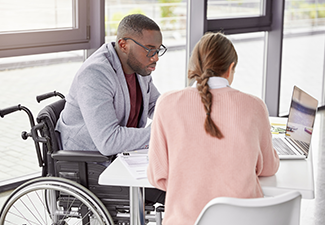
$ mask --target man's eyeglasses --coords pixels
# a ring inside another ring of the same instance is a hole
[[[156,55],[157,53],[159,58],[160,57],[167,51],[167,48],[162,44],[159,49],[150,49],[144,46],[133,39],[131,38],[122,38],[125,40],[131,40],[138,45],[142,47],[147,51],[147,55],[146,56],[150,58]]]

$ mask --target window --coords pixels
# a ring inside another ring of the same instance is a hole
[[[234,18],[258,16],[264,15],[263,0],[234,0],[230,1],[222,0],[208,0],[207,11],[207,18],[210,19],[230,18]]]
[[[322,105],[322,93],[324,82],[323,78],[324,50],[324,37],[325,39],[324,28],[325,23],[324,19],[325,5],[316,0],[306,1],[291,1],[287,0],[285,3],[284,22],[284,32],[282,58],[281,88],[280,95],[280,114],[283,115],[288,114],[290,105],[293,86],[296,85],[314,97],[319,100],[319,105]]]
[[[74,17],[76,10],[75,1],[69,0],[54,0],[43,2],[45,1],[28,0],[30,1],[6,0],[0,0],[1,8],[0,21],[7,21],[0,24],[0,32],[11,32],[37,30],[60,29],[65,28],[69,28],[71,29],[76,28],[76,20]]]
[[[233,87],[238,89],[255,95],[262,98],[263,94],[264,77],[263,68],[265,37],[265,31],[271,30],[272,19],[271,15],[272,9],[272,2],[269,0],[242,0],[238,1],[206,0],[206,3],[193,0],[189,0],[189,7],[190,15],[189,17],[188,42],[187,50],[189,55],[197,42],[205,32],[209,31],[214,32],[222,32],[229,36],[236,48],[239,58],[238,66],[237,67]]]
[[[234,34],[251,32],[266,31],[270,30],[271,22],[271,11],[272,9],[270,0],[237,0],[231,1],[213,0],[207,0],[207,23],[206,27],[207,31],[222,31],[227,34]]]
[[[231,35],[228,36],[233,43],[238,55],[238,63],[235,70],[235,77],[231,86],[234,88],[244,92],[252,94],[262,99],[263,76],[263,72],[264,40],[265,32],[258,32],[256,33],[241,34]]]
[[[31,0],[27,1],[15,0],[0,0],[0,17],[1,21],[7,21],[0,24],[0,57],[23,55],[61,51],[83,49],[87,49],[91,48],[90,43],[90,35],[94,40],[98,35],[98,31],[94,22],[94,18],[100,17],[100,12],[93,15],[91,11],[93,6],[97,4],[100,0],[94,0],[90,5],[88,0]],[[93,33],[94,35],[90,34],[91,28]]]

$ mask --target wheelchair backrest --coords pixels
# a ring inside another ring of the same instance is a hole
[[[40,130],[41,136],[48,140],[42,146],[42,150],[43,160],[44,164],[42,172],[42,176],[54,175],[54,162],[52,158],[51,159],[51,154],[56,152],[62,149],[61,141],[60,137],[59,132],[55,131],[56,124],[59,118],[60,114],[63,109],[65,105],[65,99],[62,99],[55,102],[44,107],[39,113],[36,119],[37,125],[41,125],[42,129]]]
[[[57,151],[61,149],[61,141],[59,136],[59,132],[55,131],[56,124],[59,118],[60,114],[63,109],[65,105],[65,99],[61,99],[43,108],[39,113],[36,119],[38,123],[44,123],[45,125],[42,136],[48,136],[50,144],[48,151],[52,153]]]

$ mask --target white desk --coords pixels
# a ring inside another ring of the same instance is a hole
[[[290,190],[298,190],[302,194],[302,198],[307,199],[314,199],[314,178],[312,154],[312,149],[311,149],[307,160],[280,160],[280,166],[278,172],[274,176],[268,177],[260,177],[259,180],[265,194],[268,195],[269,191],[271,195],[279,194]],[[270,122],[273,123],[286,124],[287,119],[285,118],[270,117]]]
[[[309,155],[308,159],[304,160],[281,160],[279,170],[274,176],[266,177],[260,177],[259,179],[265,195],[272,196],[291,190],[297,190],[302,194],[302,198],[307,199],[314,199],[314,183],[313,166],[312,155]],[[118,157],[99,177],[99,184],[104,185],[130,186],[130,203],[131,225],[134,225],[139,218],[134,213],[139,209],[136,203],[138,198],[139,187],[152,187],[152,186],[147,179],[135,179],[121,161]],[[286,119],[280,118],[270,118],[271,122],[285,123]]]
[[[142,220],[140,223],[141,218],[139,216],[140,208],[139,199],[141,199],[140,187],[147,187],[152,188],[153,186],[149,183],[148,179],[137,179],[132,175],[121,161],[121,158],[117,157],[110,166],[105,169],[99,177],[98,183],[101,185],[107,185],[126,186],[130,187],[130,225],[140,224],[144,224]]]

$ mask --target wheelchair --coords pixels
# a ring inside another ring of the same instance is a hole
[[[31,128],[30,132],[22,131],[22,138],[26,139],[30,137],[33,139],[37,155],[39,165],[42,169],[42,177],[30,181],[23,184],[14,190],[9,197],[1,210],[0,217],[0,225],[5,224],[51,224],[55,225],[78,224],[112,224],[122,225],[130,223],[129,187],[111,186],[105,186],[97,184],[100,173],[106,168],[102,163],[114,161],[115,156],[105,156],[98,152],[90,151],[86,151],[68,150],[60,151],[61,145],[59,134],[55,129],[56,124],[60,114],[64,107],[65,103],[64,95],[55,91],[35,97],[40,102],[50,97],[59,96],[61,99],[44,107],[38,114],[35,124],[32,112],[26,107],[19,105],[0,110],[1,117],[16,111],[25,111],[28,115],[30,122]],[[152,204],[146,203],[144,207],[145,211],[145,216],[140,223],[156,222],[156,224],[161,224],[162,218],[163,206],[156,207]]]

